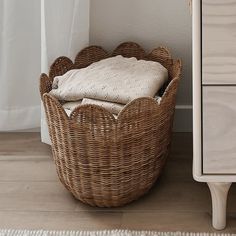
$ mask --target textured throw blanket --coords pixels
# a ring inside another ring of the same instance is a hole
[[[129,102],[139,97],[154,97],[159,90],[168,79],[168,73],[167,69],[157,62],[141,60],[137,60],[136,58],[125,58],[121,56],[116,56],[96,62],[85,68],[68,71],[66,74],[54,78],[53,87],[50,93],[58,99],[62,101],[78,101],[86,98],[95,100],[111,102],[125,105]]]
[[[155,96],[159,90],[168,79],[168,71],[159,63],[151,61],[139,60],[135,58],[127,58],[120,56],[115,56],[117,57],[108,58],[92,64],[86,68],[74,70],[72,70],[63,75],[54,78],[53,87],[51,94],[63,102],[63,107],[68,115],[79,105],[89,104],[98,105],[106,109],[116,116],[124,107],[127,103],[139,97],[154,97],[160,103],[160,97]]]

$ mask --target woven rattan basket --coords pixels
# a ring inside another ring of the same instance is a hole
[[[68,57],[58,57],[50,68],[49,75],[42,74],[40,78],[40,92],[45,108],[52,146],[53,155],[59,178],[64,185],[76,198],[89,205],[103,207],[114,207],[123,205],[137,199],[148,191],[156,181],[162,170],[170,148],[173,118],[175,109],[176,94],[181,72],[181,60],[173,60],[167,48],[161,47],[154,49],[151,53],[147,53],[136,43],[128,42],[120,45],[110,54],[100,47],[96,46],[91,46],[84,49],[76,56],[74,64]],[[72,69],[86,67],[92,63],[115,55],[120,55],[159,62],[169,70],[169,82],[163,90],[163,95],[160,105],[153,98],[139,98],[129,103],[119,114],[116,120],[110,112],[96,105],[84,105],[76,108],[68,118],[59,101],[49,94],[54,77],[63,74]]]

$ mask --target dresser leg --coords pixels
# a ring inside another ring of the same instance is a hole
[[[208,183],[209,188],[211,193],[212,203],[212,218],[213,216],[212,223],[214,228],[218,230],[222,230],[225,228],[226,224],[226,212],[227,200],[228,192],[232,183]]]

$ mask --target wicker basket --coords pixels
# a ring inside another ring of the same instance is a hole
[[[40,78],[40,92],[45,108],[52,146],[53,155],[59,178],[64,185],[76,198],[89,205],[103,207],[115,207],[123,205],[137,199],[148,191],[155,182],[160,174],[167,157],[170,147],[173,119],[175,108],[176,93],[181,73],[181,61],[172,59],[170,53],[167,48],[161,47],[155,49],[148,54],[136,43],[129,42],[119,45],[111,55],[99,46],[89,46],[77,54],[74,64],[68,57],[59,57],[52,65],[49,72],[49,76],[42,74]],[[169,83],[163,92],[163,96],[160,105],[153,98],[138,98],[128,104],[119,114],[116,120],[110,112],[96,105],[84,105],[77,108],[68,117],[58,100],[47,93],[51,90],[53,78],[75,68],[84,68],[92,63],[113,55],[122,55],[126,57],[135,57],[139,59],[158,61],[169,70]]]

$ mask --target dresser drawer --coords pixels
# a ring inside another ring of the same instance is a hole
[[[203,174],[236,174],[236,87],[232,86],[204,86],[203,89],[203,135],[202,139],[203,155]]]
[[[203,74],[202,79],[203,84],[232,84],[236,85],[236,0],[202,0],[202,70]]]

